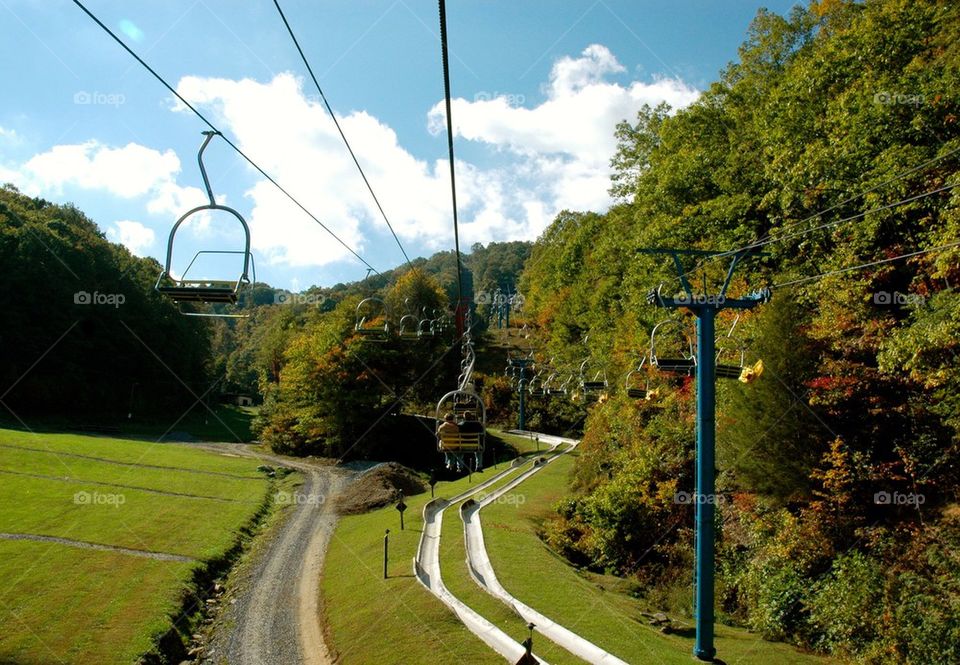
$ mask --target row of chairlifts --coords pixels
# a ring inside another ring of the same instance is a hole
[[[433,338],[449,330],[449,316],[436,308],[429,312],[423,307],[420,315],[404,314],[396,326],[392,326],[386,303],[381,298],[369,297],[364,299],[357,305],[354,330],[366,341],[375,342],[385,342],[397,337],[406,341],[415,341]]]
[[[650,364],[659,371],[672,375],[685,376],[695,376],[697,367],[696,353],[693,337],[687,333],[681,320],[673,318],[659,322],[652,331],[649,356]],[[717,378],[735,379],[745,383],[752,382],[763,373],[763,361],[758,359],[752,366],[746,363],[746,344],[732,336],[739,321],[738,315],[727,334],[716,339],[715,373]]]
[[[458,424],[459,432],[437,432],[437,448],[444,456],[446,467],[457,471],[470,470],[482,470],[483,456],[485,448],[486,413],[483,400],[476,390],[473,381],[473,374],[476,356],[469,328],[464,335],[462,346],[461,372],[458,378],[458,388],[445,394],[438,402],[435,415],[438,426],[447,413],[452,413]],[[472,416],[471,420],[467,419],[468,414]]]
[[[649,368],[670,376],[695,376],[697,365],[693,337],[685,332],[682,320],[671,318],[658,323],[652,331],[649,352],[644,354],[635,368],[629,371],[624,378],[624,390],[629,399],[655,401],[659,396],[659,389],[651,388]],[[563,373],[552,369],[553,361],[545,368],[532,367],[536,372],[526,385],[531,397],[569,396],[578,400],[581,393],[587,400],[609,392],[610,386],[605,368],[595,368],[589,358],[581,362],[578,372]],[[737,318],[727,334],[718,338],[715,369],[717,378],[734,379],[749,384],[764,372],[762,359],[747,365],[747,349],[745,344],[733,336],[738,320]],[[508,366],[505,371],[515,389],[519,377],[514,368]]]
[[[156,290],[180,305],[182,314],[197,316],[236,317],[241,315],[187,311],[182,309],[182,303],[197,303],[217,305],[235,305],[243,288],[251,283],[251,272],[255,281],[255,267],[251,250],[251,237],[249,227],[241,214],[231,207],[217,204],[209,180],[203,161],[203,153],[212,139],[221,133],[213,131],[203,131],[204,138],[198,153],[198,164],[209,201],[186,212],[177,220],[169,234],[164,267],[155,285]],[[222,211],[236,219],[242,229],[244,246],[242,250],[202,250],[197,252],[179,278],[173,275],[175,234],[190,217],[209,211]],[[192,276],[191,272],[199,259],[211,255],[233,255],[241,257],[239,275],[218,279]]]

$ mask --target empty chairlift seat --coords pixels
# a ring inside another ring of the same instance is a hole
[[[250,274],[253,264],[251,250],[251,239],[249,227],[240,213],[233,209],[216,203],[203,162],[203,153],[209,143],[220,132],[204,131],[205,138],[198,152],[198,163],[210,203],[193,208],[182,215],[171,229],[168,239],[165,265],[155,285],[157,291],[178,303],[236,304],[242,289],[251,282]],[[206,211],[222,211],[236,219],[243,233],[243,250],[202,250],[197,252],[180,277],[173,277],[174,247],[177,232],[189,218]],[[199,258],[212,255],[237,255],[238,273],[227,278],[196,277],[190,274]]]

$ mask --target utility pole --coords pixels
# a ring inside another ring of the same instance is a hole
[[[726,293],[740,260],[756,252],[748,250],[731,254],[696,250],[666,249],[644,249],[640,252],[650,254],[665,254],[671,256],[684,293],[673,297],[661,294],[662,287],[649,291],[647,302],[658,307],[673,309],[686,309],[697,317],[696,338],[696,480],[695,523],[696,533],[695,556],[695,619],[696,635],[693,655],[700,660],[712,661],[716,655],[714,644],[714,596],[715,548],[714,515],[715,511],[716,349],[715,319],[718,312],[724,309],[748,310],[769,301],[771,294],[769,289],[758,290],[740,299],[727,298]],[[732,256],[724,283],[717,294],[694,293],[682,264],[680,256],[712,257],[721,254]]]
[[[519,418],[518,429],[522,431],[525,430],[526,419],[525,414],[525,397],[527,384],[526,371],[529,365],[533,364],[533,360],[529,358],[509,358],[508,365],[519,369],[518,389],[519,397]]]

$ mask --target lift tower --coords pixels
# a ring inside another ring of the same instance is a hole
[[[769,301],[771,294],[770,288],[755,291],[741,298],[727,298],[726,293],[736,269],[743,259],[757,252],[749,250],[734,253],[676,249],[642,249],[640,253],[669,255],[673,260],[683,290],[682,294],[668,296],[662,293],[662,285],[648,293],[647,302],[659,307],[673,309],[687,309],[697,317],[696,342],[696,463],[695,526],[696,530],[695,571],[695,614],[696,636],[693,655],[701,660],[712,661],[716,654],[714,639],[715,476],[716,342],[715,321],[717,313],[723,309],[747,310]],[[709,258],[721,255],[731,257],[725,281],[717,294],[695,293],[680,258],[689,256]]]

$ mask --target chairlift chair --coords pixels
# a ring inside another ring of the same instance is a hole
[[[408,314],[401,317],[399,324],[398,333],[399,338],[406,341],[415,341],[419,339],[418,326],[418,320],[412,315]]]
[[[368,297],[359,302],[356,309],[356,317],[355,330],[365,341],[382,342],[387,341],[390,331],[386,305],[383,300],[375,297]]]
[[[198,163],[209,201],[186,212],[177,220],[170,232],[168,239],[165,265],[156,282],[155,289],[175,302],[182,303],[236,304],[241,290],[251,283],[250,274],[252,262],[250,229],[241,214],[230,207],[217,204],[203,162],[203,152],[214,136],[221,133],[214,131],[203,131],[204,139],[198,153]],[[179,278],[173,277],[172,269],[175,239],[178,230],[185,221],[196,214],[212,210],[222,211],[230,214],[238,221],[243,230],[244,238],[244,250],[202,250],[196,253],[187,268]],[[242,254],[242,269],[238,277],[228,279],[190,278],[189,273],[200,256],[213,254],[222,255]],[[224,316],[216,313],[211,316]]]
[[[539,370],[529,382],[528,389],[529,394],[534,397],[541,397],[545,395],[545,381],[541,378],[544,370]]]
[[[692,376],[696,370],[696,363],[692,340],[682,333],[682,323],[676,319],[667,319],[658,323],[651,332],[650,355],[651,365],[664,372],[688,376]],[[684,343],[664,350],[664,331],[674,327],[676,327],[683,337]],[[659,341],[659,349],[664,352],[658,356],[658,339]]]
[[[454,390],[444,395],[437,404],[436,417],[438,426],[445,412],[451,412],[460,417],[469,410],[475,414],[481,427],[478,432],[461,432],[437,434],[437,450],[443,453],[448,468],[482,470],[483,452],[485,448],[485,437],[486,421],[485,410],[482,398],[473,390]]]
[[[589,371],[588,371],[590,360],[586,359],[580,364],[580,386],[584,393],[594,393],[601,392],[607,389],[608,385],[605,370],[602,369],[595,372],[592,378],[589,378]]]
[[[642,388],[640,378],[645,373],[644,368],[648,357],[644,355],[636,369],[632,370],[626,374],[624,383],[627,396],[632,399],[650,401],[654,399],[659,395],[657,389],[651,390],[649,386],[649,378],[644,377]]]

